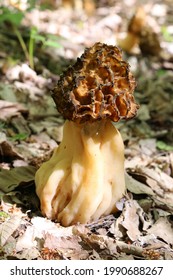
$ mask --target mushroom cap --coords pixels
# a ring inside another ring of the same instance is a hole
[[[68,119],[78,123],[82,123],[86,121],[91,122],[107,118],[115,122],[119,121],[121,119],[128,119],[133,118],[136,114],[139,106],[135,103],[133,92],[136,85],[135,80],[129,69],[129,64],[122,60],[122,53],[117,47],[104,44],[98,42],[91,47],[86,49],[80,58],[78,58],[75,64],[71,66],[61,75],[57,85],[53,90],[52,96],[59,112],[62,114],[65,119]]]
[[[138,36],[140,36],[141,32],[145,27],[148,24],[146,23],[147,19],[146,14],[144,8],[140,6],[141,7],[138,7],[135,13],[131,19],[128,25],[128,32],[130,32]]]

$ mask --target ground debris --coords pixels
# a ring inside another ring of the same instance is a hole
[[[122,135],[125,146],[125,174],[127,192],[121,201],[116,204],[118,211],[113,215],[109,215],[87,224],[80,224],[65,228],[55,221],[51,221],[42,216],[34,182],[35,173],[41,164],[50,158],[54,149],[62,141],[62,130],[64,119],[57,111],[51,97],[51,91],[59,79],[59,75],[79,56],[85,47],[89,47],[96,42],[101,42],[116,45],[127,29],[128,21],[134,11],[129,12],[129,4],[124,1],[117,1],[115,6],[111,0],[106,7],[102,1],[97,1],[98,5],[93,16],[88,17],[84,12],[68,11],[61,7],[52,10],[36,8],[25,14],[20,31],[24,39],[28,43],[29,29],[34,26],[38,29],[34,47],[34,69],[25,58],[16,36],[10,32],[7,25],[0,26],[1,33],[0,38],[0,177],[0,259],[10,259],[77,260],[110,260],[173,260],[173,229],[172,225],[173,209],[173,100],[172,96],[173,88],[173,53],[172,30],[173,22],[171,1],[152,1],[147,0],[144,7],[153,29],[157,31],[164,55],[157,55],[154,51],[154,58],[141,55],[139,48],[130,53],[123,53],[129,62],[137,82],[135,97],[140,105],[138,116],[133,120],[116,124]],[[58,43],[60,47],[45,46],[37,39],[41,38],[50,43],[49,36],[54,43]],[[134,0],[134,7],[138,4],[139,0]]]

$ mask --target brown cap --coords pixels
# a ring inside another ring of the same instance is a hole
[[[145,11],[143,7],[138,7],[136,10],[135,14],[133,16],[130,21],[128,25],[128,32],[130,32],[138,36],[140,36],[141,32],[146,25],[147,25],[146,21],[147,19]]]
[[[70,66],[61,76],[56,87],[53,90],[52,96],[59,112],[67,119],[80,123],[87,121],[91,122],[107,118],[115,122],[119,121],[121,119],[127,119],[132,118],[136,115],[138,107],[134,100],[133,92],[136,85],[134,77],[130,72],[128,63],[122,60],[122,56],[121,51],[116,47],[100,43],[96,43],[90,48],[86,48],[83,54],[72,67]]]

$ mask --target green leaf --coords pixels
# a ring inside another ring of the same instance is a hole
[[[158,77],[161,77],[166,74],[166,70],[160,69],[156,72]]]
[[[0,23],[4,22],[5,21],[11,22],[10,23],[19,26],[24,16],[24,13],[20,12],[22,11],[17,11],[17,10],[12,12],[12,11],[7,8],[3,7],[0,10]]]
[[[44,36],[37,34],[32,34],[32,38],[37,41],[39,42],[40,41],[44,43],[45,41],[46,40]]]
[[[26,140],[26,139],[28,136],[28,134],[24,133],[21,133],[17,134],[14,135],[14,136],[8,138],[13,141],[17,141]]]
[[[61,48],[61,44],[58,43],[58,42],[50,40],[46,40],[48,41],[45,41],[44,45],[47,46],[53,47],[56,48]]]
[[[1,220],[3,217],[5,219],[10,217],[11,216],[7,213],[3,211],[0,211],[0,216]]]
[[[173,42],[173,37],[169,32],[166,26],[162,26],[161,31],[165,40],[168,42]]]
[[[156,147],[161,150],[168,151],[173,151],[173,146],[169,145],[168,146],[165,142],[161,141],[157,141],[156,143]]]
[[[29,11],[35,8],[37,3],[37,0],[28,0],[28,2],[29,6],[27,10]]]

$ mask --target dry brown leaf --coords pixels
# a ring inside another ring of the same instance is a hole
[[[156,167],[155,169],[150,169],[146,167],[138,167],[136,171],[144,176],[145,176],[147,185],[153,190],[155,194],[155,198],[159,201],[160,201],[169,207],[173,210],[173,206],[172,208],[173,202],[173,178],[172,178],[168,175]]]
[[[80,226],[75,226],[73,229],[74,234],[80,237],[83,245],[85,246],[83,247],[87,246],[89,251],[94,250],[98,253],[106,248],[106,242],[108,238],[106,235],[102,235],[96,234],[91,232],[88,227],[85,227],[85,225],[78,225]]]
[[[125,202],[125,208],[122,214],[124,218],[122,222],[121,223],[122,226],[127,230],[127,234],[129,238],[133,241],[136,240],[141,233],[139,230],[139,217],[138,212],[140,207],[136,201],[132,200],[129,200]]]
[[[171,252],[168,250],[164,253],[165,257],[165,260],[173,260],[173,252]]]
[[[16,241],[14,237],[12,236],[11,235],[8,239],[8,242],[5,243],[1,250],[3,250],[3,252],[4,252],[8,255],[13,255],[15,251],[16,243]]]
[[[110,233],[111,233],[115,236],[116,240],[122,239],[126,234],[126,230],[122,226],[123,219],[124,219],[122,214],[121,213],[120,217],[117,218],[116,222],[113,222],[109,229]]]
[[[2,224],[0,226],[0,245],[3,246],[4,246],[6,242],[7,242],[9,238],[13,233],[19,226],[21,222],[21,216],[19,215],[12,215],[11,217]]]
[[[111,226],[109,230],[115,236],[116,240],[121,240],[127,236],[133,241],[137,240],[142,234],[142,230],[140,233],[139,227],[139,223],[140,223],[142,224],[142,228],[145,232],[152,223],[152,221],[146,219],[146,215],[143,210],[140,206],[135,200],[130,199],[125,202],[125,204],[124,208],[121,214],[117,219]]]
[[[26,99],[28,95],[30,97],[28,98],[34,101],[38,101],[40,96],[43,96],[44,92],[43,89],[39,89],[38,87],[33,84],[29,83],[29,84],[17,81],[15,82],[14,83],[14,84],[17,90],[21,93],[26,96]]]
[[[101,258],[99,254],[98,255],[97,251],[93,250],[91,254],[90,252],[89,259],[92,260],[101,260]]]
[[[46,247],[50,249],[63,249],[72,250],[70,249],[80,250],[81,248],[81,247],[78,242],[81,240],[79,237],[75,236],[61,237],[57,237],[51,234],[47,233],[46,232],[45,237],[44,247]]]
[[[8,80],[13,81],[20,81],[26,84],[29,83],[30,85],[34,84],[41,88],[45,87],[47,81],[46,80],[44,77],[37,75],[37,73],[26,64],[21,64],[23,65],[17,65],[11,68],[7,71],[6,75],[8,79]]]
[[[151,188],[139,181],[134,178],[127,173],[125,173],[125,180],[127,189],[131,192],[137,194],[147,194],[152,196],[153,194],[154,196],[154,193]]]
[[[2,100],[0,100],[0,119],[3,120],[7,120],[13,116],[19,115],[20,113],[21,112],[26,113],[27,111],[27,110],[24,106],[24,105],[17,103],[10,102]]]
[[[149,220],[148,215],[146,218],[146,215],[143,209],[143,207],[142,209],[139,205],[137,208],[137,213],[139,217],[140,221],[142,224],[142,230],[145,231],[151,226],[152,222],[151,217]]]
[[[23,159],[22,155],[21,155],[16,151],[15,150],[15,149],[9,141],[2,141],[2,143],[0,138],[0,162],[10,162],[15,159]]]
[[[137,256],[142,256],[143,249],[142,247],[131,244],[128,244],[122,241],[116,241],[117,248],[122,252],[129,254],[131,254]]]
[[[29,249],[35,247],[36,247],[37,243],[35,239],[36,235],[35,236],[35,231],[33,226],[28,226],[26,230],[22,236],[21,234],[17,240],[16,247],[16,252],[17,252],[21,251],[25,249]]]
[[[15,257],[19,258],[17,259],[22,259],[31,260],[38,259],[38,258],[40,255],[40,253],[37,248],[33,247],[34,248],[30,248],[22,250],[20,253],[15,254]]]
[[[78,236],[72,235],[74,236],[58,237],[51,235],[53,234],[46,233],[45,236],[44,243],[44,247],[49,249],[52,250],[58,250],[64,258],[79,259],[86,259],[88,255],[87,251],[83,250],[81,245],[78,243],[81,242],[81,238]]]
[[[72,236],[72,227],[69,227],[65,228],[60,226],[60,225],[53,222],[52,221],[42,217],[35,217],[31,219],[31,222],[34,227],[35,231],[35,237],[40,238],[44,238],[44,236],[48,233],[55,237],[61,237]]]
[[[150,138],[148,139],[141,139],[139,142],[140,149],[143,155],[144,157],[144,155],[148,156],[152,156],[156,151],[156,139]]]
[[[156,222],[148,231],[150,234],[154,234],[155,236],[160,238],[166,242],[167,243],[173,245],[173,230],[172,226],[167,217],[160,217]]]

